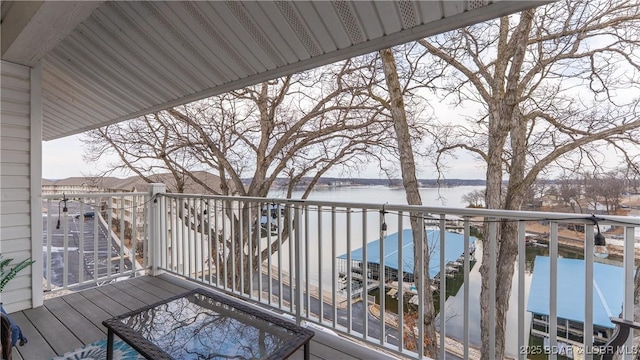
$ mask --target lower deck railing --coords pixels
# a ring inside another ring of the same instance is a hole
[[[44,289],[48,292],[94,286],[121,280],[143,273],[148,264],[148,210],[149,193],[130,193],[63,194],[43,196],[43,233]]]

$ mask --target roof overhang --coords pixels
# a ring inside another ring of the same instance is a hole
[[[47,140],[63,137],[285,75],[319,66],[541,5],[551,1],[498,1],[494,0],[434,1],[407,1],[302,1],[124,2],[53,2],[2,2],[2,60],[30,66],[42,62],[43,138]]]

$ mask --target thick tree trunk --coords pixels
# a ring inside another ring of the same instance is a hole
[[[489,161],[487,173],[487,207],[496,209],[513,210],[520,210],[525,194],[525,190],[532,184],[526,184],[524,178],[526,164],[525,157],[526,151],[525,146],[526,128],[520,120],[519,114],[516,109],[510,116],[501,115],[500,121],[494,121],[496,128],[489,141],[489,159],[501,159],[506,140],[505,127],[510,129],[511,148],[514,154],[511,159],[509,172],[510,176],[506,189],[503,189],[502,172],[502,163]],[[506,322],[513,277],[517,255],[517,223],[503,221],[498,227],[496,250],[496,301],[495,308],[496,312],[495,323],[495,358],[504,358],[505,346]],[[490,289],[489,277],[490,253],[489,247],[486,242],[483,247],[483,261],[480,271],[482,275],[481,310],[482,314],[488,314]],[[490,320],[484,315],[481,319],[482,341],[482,357],[489,360],[490,336],[489,332]]]
[[[518,109],[521,94],[518,86],[529,33],[531,28],[534,10],[522,12],[520,21],[511,39],[507,38],[509,22],[506,17],[501,18],[498,52],[494,77],[493,92],[502,95],[490,104],[487,161],[487,182],[486,197],[487,209],[519,210],[528,187],[524,183],[526,168],[526,126]],[[517,227],[514,223],[502,222],[498,228],[496,251],[497,249],[495,339],[491,339],[489,332],[489,320],[487,316],[489,308],[489,281],[488,276],[490,253],[489,246],[483,246],[483,263],[480,269],[482,275],[481,306],[482,358],[490,360],[489,344],[495,340],[495,358],[502,359],[505,353],[505,341],[506,321],[517,249]],[[508,136],[511,140],[511,158],[507,169],[509,176],[506,192],[503,196],[503,173],[504,149]]]
[[[401,169],[408,205],[422,205],[421,198],[419,191],[414,157],[401,89],[393,53],[391,49],[384,49],[379,52],[381,57],[388,89],[390,96],[389,109],[391,113],[397,138]],[[429,276],[427,269],[429,269],[428,244],[425,240],[423,247],[424,269],[414,268],[414,274],[416,281],[416,286],[423,287],[425,296],[423,300],[424,308],[425,335],[428,340],[426,344],[426,354],[434,359],[438,357],[435,326],[435,314]],[[423,237],[424,231],[421,213],[411,213],[411,223],[414,242],[414,265],[419,264],[420,253],[418,251],[419,242]],[[419,281],[422,277],[425,281]],[[418,342],[424,339],[417,339]]]
[[[523,185],[525,169],[524,151],[519,152],[524,144],[522,137],[527,136],[516,115],[507,116],[501,113],[498,119],[490,122],[495,128],[489,138],[489,157],[487,172],[487,209],[520,210],[525,193],[522,189],[527,187]],[[481,350],[483,359],[491,359],[489,349],[491,341],[495,341],[495,358],[500,359],[504,358],[505,350],[505,339],[507,315],[517,252],[517,224],[512,222],[501,222],[497,228],[496,261],[496,295],[495,339],[491,339],[489,332],[490,320],[486,315],[481,317],[482,346]],[[491,252],[486,238],[483,245],[482,262],[480,269],[482,276],[481,299],[481,314],[488,314],[490,307],[489,297],[490,293],[489,271]],[[507,138],[505,129],[511,129],[511,147],[516,150],[510,165],[510,176],[507,186],[503,189],[503,170],[501,161],[491,161],[502,159],[503,149]],[[484,234],[488,234],[487,227]]]
[[[501,208],[502,202],[502,182],[503,178],[502,163],[502,154],[504,145],[506,138],[504,131],[500,131],[500,125],[499,121],[489,121],[490,129],[488,147],[488,157],[486,179],[486,195],[485,202],[488,209],[497,209]],[[491,339],[489,335],[490,320],[483,314],[489,314],[489,308],[490,304],[489,297],[490,293],[489,270],[491,255],[488,243],[488,236],[485,236],[485,240],[482,249],[482,263],[480,268],[481,278],[481,315],[481,329],[482,341],[481,352],[484,359],[489,359],[489,350]],[[494,109],[494,113],[490,116],[500,119],[500,115],[498,109]],[[501,237],[501,227],[498,227],[497,239]],[[488,226],[485,226],[485,235],[488,234]],[[496,355],[498,355],[499,346],[496,346]],[[496,322],[500,319],[496,313]],[[499,326],[496,326],[496,332],[498,332]],[[498,246],[496,248],[499,254]]]

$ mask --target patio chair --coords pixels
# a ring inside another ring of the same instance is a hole
[[[602,356],[602,360],[611,360],[616,353],[620,353],[620,349],[625,343],[629,335],[631,327],[632,328],[640,331],[640,323],[619,318],[610,317],[610,321],[617,326],[612,337],[606,344],[604,348],[605,350]],[[636,356],[636,359],[640,358]]]
[[[22,331],[19,326],[18,326],[4,309],[0,303],[0,312],[4,320],[5,316],[10,325],[11,343],[12,346],[16,346],[17,343],[21,346],[27,343],[27,338],[23,335]],[[4,332],[3,333],[3,339],[4,337]],[[4,326],[3,329],[4,330]]]
[[[1,358],[4,360],[11,360],[12,358],[11,328],[11,324],[8,316],[0,312],[0,348]]]

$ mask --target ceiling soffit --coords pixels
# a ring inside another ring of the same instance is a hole
[[[539,1],[404,1],[297,1],[129,2],[103,2],[54,48],[42,56],[44,139],[53,139],[81,132],[284,75],[348,58],[539,5]]]

